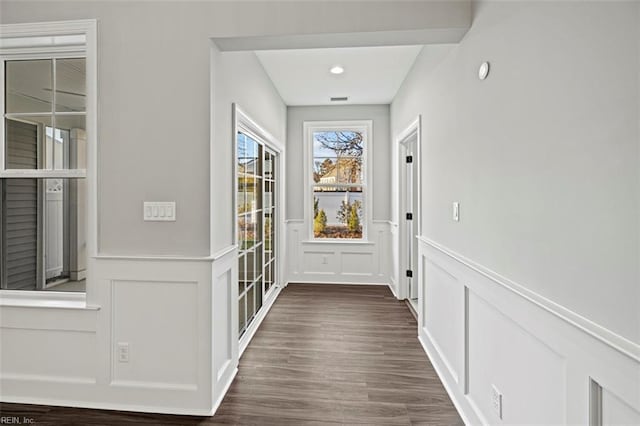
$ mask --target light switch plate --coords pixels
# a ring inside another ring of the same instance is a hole
[[[453,202],[452,212],[453,218],[454,221],[459,222],[460,217],[460,213],[459,202]]]
[[[176,221],[176,202],[144,202],[143,211],[143,215],[144,221]]]
[[[119,342],[117,345],[117,353],[118,361],[122,363],[128,363],[129,361],[129,344],[125,342]]]

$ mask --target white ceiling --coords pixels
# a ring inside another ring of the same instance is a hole
[[[387,104],[391,102],[423,46],[381,46],[375,47],[269,50],[257,51],[256,54],[286,104],[291,106],[310,105],[367,104]],[[340,75],[333,75],[328,70],[335,65],[341,65],[346,71]],[[329,98],[348,96],[348,101],[331,102]]]

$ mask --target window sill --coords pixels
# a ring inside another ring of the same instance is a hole
[[[86,297],[86,293],[55,292],[49,291],[31,291],[9,290],[0,290],[0,307],[14,307],[37,308],[67,309],[88,310],[99,310],[100,306],[87,305]]]
[[[68,169],[54,170],[32,169],[12,169],[0,171],[0,178],[46,178],[50,179],[65,178],[87,178],[87,173],[85,169]]]
[[[358,245],[375,245],[375,242],[370,241],[366,240],[356,240],[334,239],[313,239],[311,240],[307,240],[300,242],[303,244],[310,244],[308,245],[317,244],[337,244]]]

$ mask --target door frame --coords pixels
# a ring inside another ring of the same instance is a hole
[[[405,279],[404,266],[407,262],[403,255],[407,251],[402,249],[408,243],[404,235],[402,223],[405,219],[403,187],[402,186],[403,172],[400,166],[403,162],[404,142],[415,134],[416,138],[416,150],[413,162],[417,183],[414,189],[418,211],[413,213],[414,229],[417,236],[422,235],[422,183],[421,158],[422,132],[421,115],[419,115],[394,138],[395,164],[394,179],[395,183],[394,187],[395,191],[394,204],[396,232],[396,237],[394,243],[394,269],[393,273],[395,277],[397,295],[397,299],[408,299],[410,295],[409,281]],[[419,265],[414,265],[412,278],[417,284],[421,282]]]

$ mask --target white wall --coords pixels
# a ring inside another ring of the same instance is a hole
[[[34,294],[31,301],[16,300],[11,294],[1,294],[0,393],[4,401],[205,415],[212,414],[237,370],[238,355],[236,251],[233,245],[232,197],[234,186],[232,172],[233,144],[232,103],[237,103],[280,141],[285,141],[286,108],[253,52],[220,53],[204,32],[184,29],[191,39],[157,33],[153,21],[144,25],[124,15],[120,6],[100,8],[99,78],[100,84],[100,213],[101,242],[98,257],[89,260],[90,278],[87,284],[87,306],[83,295],[69,295],[72,301],[45,301],[51,295]],[[174,224],[143,223],[139,216],[142,200],[177,200],[178,219]],[[119,362],[117,349],[120,342],[129,344],[130,362]],[[209,215],[215,232],[209,238]],[[135,24],[149,29],[148,33],[131,27]],[[123,45],[121,34],[133,33]],[[171,17],[160,14],[160,21]],[[213,147],[209,163],[210,141]]]
[[[1,24],[84,19],[98,19],[98,257],[88,259],[87,295],[65,295],[66,300],[53,301],[34,293],[31,301],[17,300],[9,294],[0,293],[0,394],[5,401],[209,415],[235,373],[238,358],[237,335],[237,293],[231,198],[233,190],[231,104],[236,101],[251,117],[280,140],[284,142],[286,112],[283,104],[253,53],[219,53],[210,38],[249,36],[389,31],[395,34],[424,29],[454,37],[469,26],[470,2],[260,2],[149,2],[1,1],[0,20]],[[142,222],[142,202],[146,201],[176,201],[178,219],[174,222]],[[118,342],[129,343],[130,363],[116,362]]]
[[[431,29],[438,31],[468,27],[470,15],[469,1],[397,2],[252,1],[244,2],[223,1],[197,2],[165,1],[161,2],[129,1],[55,2],[3,1],[0,6],[0,23],[10,23],[95,18],[99,19],[98,49],[99,53],[99,175],[100,209],[107,213],[100,216],[99,250],[108,254],[192,255],[208,255],[210,251],[209,230],[209,160],[210,120],[209,97],[210,38],[219,37],[396,31]],[[177,221],[173,223],[151,223],[142,221],[142,200],[177,202]],[[220,166],[228,168],[228,160],[217,156]],[[226,236],[230,223],[218,230]],[[246,102],[244,108],[252,112]]]
[[[299,106],[287,108],[287,181],[286,185],[287,249],[287,280],[293,282],[309,282],[388,283],[391,253],[389,227],[388,223],[390,216],[390,150],[389,105],[346,105],[344,106]],[[348,242],[332,243],[326,241],[318,242],[309,241],[310,223],[304,216],[304,186],[305,158],[303,126],[305,121],[331,121],[334,120],[352,121],[363,120],[373,120],[372,137],[368,145],[368,160],[371,170],[372,181],[369,186],[367,196],[371,197],[372,209],[367,219],[368,233],[368,244]]]
[[[234,238],[233,195],[234,184],[233,180],[233,139],[232,105],[235,103],[278,141],[284,145],[286,138],[286,130],[287,110],[280,96],[256,56],[254,52],[219,52],[216,46],[212,46],[215,81],[213,92],[215,99],[214,120],[214,150],[211,157],[212,169],[211,202],[212,229],[216,231],[211,239],[213,253],[233,243]]]
[[[590,376],[614,397],[603,398],[608,418],[625,415],[640,422],[640,191],[639,122],[640,88],[640,5],[636,2],[476,2],[473,26],[460,44],[445,51],[442,60],[433,61],[440,53],[426,46],[391,106],[393,136],[422,113],[422,193],[423,199],[422,296],[420,336],[456,400],[470,421],[497,422],[490,405],[490,385],[495,384],[504,394],[504,423],[586,423],[589,406],[588,387]],[[483,61],[491,61],[491,72],[487,80],[479,81],[476,70]],[[457,223],[451,220],[451,204],[460,201],[461,220]],[[625,414],[612,412],[625,406]]]
[[[391,107],[394,134],[419,113],[424,114],[423,234],[632,340],[640,341],[638,309],[640,286],[638,222],[640,197],[638,143],[638,3],[532,4],[518,2],[514,4],[479,4],[473,29],[431,74],[423,73],[421,56]],[[476,76],[477,67],[484,59],[492,62],[491,76],[482,83]],[[461,222],[451,221],[451,202],[461,202]]]

